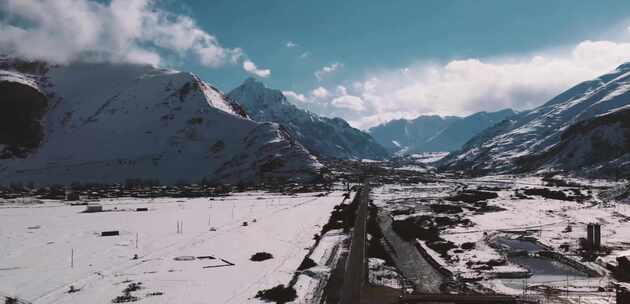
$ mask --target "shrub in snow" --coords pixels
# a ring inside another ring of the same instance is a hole
[[[485,200],[497,198],[498,194],[494,192],[475,190],[466,190],[461,192],[456,195],[445,198],[446,200],[451,201],[460,201],[468,203],[473,203]]]
[[[466,242],[461,245],[461,248],[466,250],[470,250],[475,248],[475,243],[473,242]]]
[[[299,266],[297,270],[299,270],[299,271],[308,269],[317,265],[311,258],[307,257],[305,257]]]
[[[258,291],[255,297],[265,301],[280,303],[285,303],[294,301],[297,297],[297,291],[292,287],[286,287],[282,284],[277,286],[270,289]]]
[[[270,259],[274,258],[273,257],[273,255],[269,253],[265,252],[257,252],[249,259],[252,261],[262,261]]]
[[[112,299],[112,303],[123,303],[134,302],[139,300],[139,298],[128,294],[124,295],[118,296],[113,300]]]

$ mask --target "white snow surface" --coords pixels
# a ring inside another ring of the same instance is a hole
[[[550,149],[560,142],[562,132],[576,123],[594,118],[604,114],[610,114],[627,108],[630,100],[630,64],[624,64],[617,69],[594,80],[584,82],[570,89],[537,108],[519,113],[508,120],[486,130],[466,144],[460,152],[444,160],[446,165],[457,168],[482,169],[497,173],[510,172],[517,166],[515,162],[519,157],[539,154]],[[624,144],[617,139],[618,144]]]
[[[10,82],[22,84],[33,88],[41,92],[43,92],[36,81],[30,77],[24,74],[14,71],[0,70],[0,82]]]
[[[102,205],[106,212],[82,213],[86,206],[72,206],[55,201],[46,201],[41,204],[0,204],[0,294],[11,295],[35,303],[111,303],[130,282],[140,282],[143,289],[130,293],[140,298],[139,303],[234,303],[261,302],[254,298],[257,291],[288,283],[310,247],[314,244],[312,236],[321,231],[321,226],[326,223],[333,206],[342,202],[343,192],[334,192],[322,197],[317,192],[290,196],[258,192],[246,192],[212,200],[208,198],[180,199],[167,198],[149,199],[107,199],[94,202]],[[250,257],[257,252],[270,252],[274,258],[260,262],[251,261]],[[119,230],[120,236],[101,237],[99,233],[106,230]],[[196,259],[177,261],[176,257],[198,257],[211,256],[216,259]],[[177,221],[182,221],[182,234],[176,233]],[[137,207],[149,207],[149,212],[135,212]],[[67,294],[71,284],[80,291]],[[74,262],[71,268],[71,254],[74,250]],[[324,242],[319,251],[326,250]],[[148,295],[158,292],[163,295]],[[135,253],[139,259],[132,259]]]
[[[253,120],[263,122],[276,122],[283,126],[311,152],[323,158],[360,159],[366,158],[375,159],[383,159],[389,156],[387,151],[382,147],[368,134],[352,127],[344,120],[340,118],[327,118],[297,107],[286,99],[281,91],[268,88],[261,82],[253,78],[248,78],[243,84],[228,93],[229,98],[242,104],[247,112]]]
[[[519,265],[511,263],[488,270],[480,270],[475,264],[505,258],[504,254],[490,246],[489,240],[497,236],[505,236],[513,238],[519,235],[508,232],[530,230],[529,235],[557,252],[564,252],[560,247],[567,244],[571,250],[564,255],[577,261],[582,261],[576,252],[580,238],[586,238],[586,225],[593,222],[601,224],[602,244],[612,249],[611,254],[600,258],[594,263],[585,263],[591,268],[606,273],[604,266],[608,263],[614,264],[616,257],[630,254],[630,244],[627,239],[630,234],[630,204],[612,200],[605,202],[599,198],[600,190],[594,187],[612,187],[617,183],[598,180],[568,178],[571,182],[588,187],[593,197],[583,202],[549,199],[532,195],[530,200],[513,197],[515,189],[538,188],[548,188],[555,191],[568,191],[569,187],[547,187],[541,177],[527,176],[494,175],[471,179],[443,179],[432,183],[424,184],[385,185],[373,190],[374,203],[380,208],[389,212],[413,209],[411,213],[394,217],[399,220],[410,216],[427,215],[435,215],[429,207],[429,203],[444,202],[444,197],[452,195],[457,187],[465,184],[468,190],[483,187],[497,188],[498,198],[488,200],[488,205],[504,208],[500,211],[480,213],[464,209],[459,215],[471,221],[474,225],[470,227],[458,225],[440,230],[441,237],[457,246],[449,251],[450,260],[446,260],[425,245],[423,241],[419,241],[434,259],[455,274],[463,277],[482,278],[481,284],[496,291],[515,295],[522,294],[522,289],[506,286],[504,279],[493,279],[493,273],[521,272],[525,269]],[[589,294],[583,297],[581,303],[610,303],[600,299],[610,294],[597,292],[599,287],[605,287],[613,280],[610,276],[591,278],[570,276],[570,287],[571,291],[583,291]],[[563,274],[560,281],[536,281],[530,278],[529,285],[547,285],[565,289],[565,278]],[[457,250],[466,242],[475,242],[475,248],[468,250]],[[522,279],[513,279],[519,287]],[[571,231],[566,231],[567,226],[571,226]],[[584,195],[588,190],[581,190]]]
[[[450,152],[426,152],[424,153],[419,153],[410,155],[410,157],[418,162],[428,164],[436,162],[447,156]]]
[[[48,109],[42,120],[45,136],[39,148],[24,159],[0,160],[0,182],[21,181],[32,181],[43,184],[81,182],[123,182],[129,178],[159,179],[161,183],[194,182],[204,179],[229,183],[257,181],[265,176],[303,179],[312,178],[322,165],[301,144],[296,141],[279,125],[272,123],[259,123],[248,119],[238,104],[228,99],[219,91],[192,74],[142,65],[122,64],[77,64],[50,66],[42,76],[12,71],[0,71],[0,81],[18,81],[44,91],[48,98]]]

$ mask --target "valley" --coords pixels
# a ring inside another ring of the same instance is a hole
[[[362,303],[418,303],[419,299],[444,297],[453,303],[476,297],[508,303],[613,303],[618,286],[626,286],[620,258],[629,255],[630,207],[625,196],[627,185],[623,182],[578,178],[561,175],[494,175],[470,177],[435,172],[399,169],[389,162],[343,162],[344,166],[329,164],[337,178],[332,184],[313,187],[243,188],[193,190],[159,193],[147,188],[124,187],[123,195],[115,198],[114,191],[82,190],[78,201],[40,198],[5,189],[0,209],[3,248],[0,263],[0,289],[5,296],[15,296],[26,303],[73,303],[89,298],[104,302],[127,298],[143,303],[161,303],[185,297],[194,302],[232,303],[278,301],[297,303],[349,303],[360,297]],[[587,245],[587,226],[594,223],[600,226],[600,244],[596,249]],[[255,262],[249,259],[257,252],[270,253],[271,259]],[[115,229],[119,234],[107,238],[99,233]],[[89,206],[100,206],[99,211],[85,213]],[[48,274],[33,280],[35,272]],[[358,291],[348,295],[352,283]],[[365,221],[365,227],[357,231],[360,221]],[[354,252],[364,246],[366,251],[360,254]],[[37,195],[46,198],[44,190]]]
[[[613,269],[617,263],[616,258],[630,253],[630,245],[627,241],[630,205],[612,200],[604,200],[599,196],[616,185],[584,180],[571,186],[559,186],[534,176],[488,176],[480,178],[438,178],[429,182],[392,185],[384,184],[373,192],[374,203],[379,209],[379,218],[386,218],[380,222],[405,238],[404,242],[412,244],[430,260],[433,267],[440,270],[446,279],[440,286],[441,291],[472,293],[497,293],[518,296],[522,299],[550,303],[608,303],[615,297]],[[579,239],[587,239],[587,227],[589,223],[601,224],[602,247],[597,250],[585,249]],[[422,290],[428,286],[420,281],[415,290]],[[387,241],[402,242],[396,237],[385,237]]]
[[[0,304],[101,303],[293,303],[360,304],[393,303],[487,303],[630,304],[630,63],[621,57],[548,88],[529,90],[541,78],[527,73],[525,85],[507,77],[522,66],[509,62],[511,73],[490,69],[479,59],[460,60],[413,75],[408,67],[394,72],[400,80],[382,84],[376,76],[363,81],[337,82],[327,78],[343,72],[344,64],[333,61],[312,73],[316,81],[308,92],[293,75],[283,81],[271,77],[271,69],[259,68],[241,48],[220,49],[214,37],[198,29],[190,40],[199,56],[215,54],[252,75],[225,93],[198,74],[162,67],[155,62],[129,60],[124,56],[100,60],[105,54],[89,52],[67,61],[0,53],[0,170]],[[133,43],[133,49],[148,45],[157,48],[170,45],[160,36],[195,26],[191,19],[156,13],[147,22],[175,23],[150,42]],[[120,5],[91,2],[85,9],[120,10]],[[210,79],[234,85],[225,73]],[[543,65],[545,58],[536,57],[531,62]],[[388,92],[376,92],[383,84]],[[300,47],[288,42],[286,48]]]

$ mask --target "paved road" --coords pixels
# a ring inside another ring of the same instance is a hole
[[[346,265],[341,300],[341,304],[347,304],[360,303],[361,292],[363,288],[367,270],[366,263],[366,240],[367,224],[368,208],[369,186],[364,185],[359,197],[357,215],[352,233],[350,252]]]
[[[385,238],[391,246],[395,254],[392,257],[397,267],[408,280],[414,283],[415,293],[440,293],[440,286],[445,280],[443,274],[438,271],[421,255],[413,244],[404,240],[397,234],[393,230],[392,225],[392,220],[389,215],[383,211],[379,211],[378,222]]]

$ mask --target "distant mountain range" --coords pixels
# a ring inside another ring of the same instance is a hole
[[[412,120],[399,119],[371,128],[368,133],[355,129],[342,119],[322,117],[292,105],[280,91],[268,88],[252,77],[226,95],[193,74],[143,65],[100,63],[81,63],[57,65],[0,57],[0,87],[3,97],[0,113],[0,184],[15,182],[34,182],[40,184],[60,184],[76,182],[120,183],[128,179],[149,179],[169,183],[208,181],[222,183],[281,181],[310,181],[319,179],[322,167],[317,158],[366,159],[382,160],[393,154],[401,155],[427,152],[454,151],[437,163],[444,170],[461,170],[478,174],[493,173],[542,172],[562,170],[600,176],[629,175],[630,161],[630,64],[621,65],[616,70],[595,79],[578,84],[537,108],[517,113],[509,109],[495,112],[481,112],[465,117],[421,116]]]
[[[321,158],[356,159],[383,159],[389,156],[388,151],[381,146],[368,134],[351,126],[344,120],[340,118],[327,118],[299,108],[288,101],[281,91],[268,88],[261,82],[253,78],[249,78],[241,85],[227,94],[230,99],[239,102],[253,120],[261,122],[275,122],[285,127],[288,132],[308,149],[312,153]]]
[[[414,119],[398,119],[370,128],[368,131],[377,141],[391,152],[399,155],[426,152],[448,152],[456,150],[480,132],[515,114],[513,110],[508,109],[495,112],[479,112],[465,117],[447,116],[443,117],[437,116],[420,116]]]
[[[522,112],[483,132],[466,143],[461,151],[452,154],[442,160],[442,169],[456,169],[481,174],[491,172],[539,172],[563,170],[584,174],[601,176],[626,175],[630,166],[630,64],[626,63],[609,73],[592,80],[580,83],[535,109]]]
[[[283,127],[276,123],[254,121],[248,118],[243,108],[194,74],[133,64],[87,64],[53,65],[0,57],[0,90],[3,95],[0,113],[0,183],[20,181],[44,184],[57,184],[77,182],[121,183],[128,179],[149,179],[167,183],[207,181],[225,183],[255,182],[283,180],[312,180],[318,177],[321,164]]]

